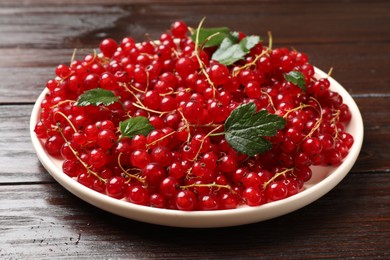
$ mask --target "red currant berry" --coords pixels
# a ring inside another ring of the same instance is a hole
[[[224,210],[227,209],[233,209],[237,208],[238,204],[239,204],[237,198],[232,193],[228,193],[224,192],[218,195],[220,209]]]
[[[267,198],[272,201],[275,201],[283,199],[287,197],[288,191],[286,186],[284,182],[280,181],[276,181],[274,182],[273,182],[267,186],[266,191]]]
[[[117,141],[117,137],[115,133],[111,130],[103,130],[99,132],[97,136],[97,143],[101,148],[106,149],[106,150],[111,148],[115,143]]]
[[[130,157],[130,161],[133,166],[139,168],[139,169],[143,169],[147,164],[151,162],[151,159],[149,153],[145,151],[147,150],[137,149],[132,152]]]
[[[114,176],[107,181],[106,188],[106,192],[108,196],[119,199],[124,197],[125,187],[125,180],[123,177],[119,176]]]
[[[101,148],[97,148],[92,150],[91,150],[89,154],[89,164],[97,168],[100,168],[104,166],[107,162],[108,158],[106,152]]]
[[[182,21],[176,21],[171,25],[171,29],[170,29],[173,36],[177,38],[184,38],[186,36],[188,29],[186,24]]]
[[[194,193],[190,190],[183,190],[179,192],[178,192],[175,198],[175,203],[176,207],[180,210],[187,211],[191,211],[195,209],[196,203],[196,197]]]
[[[159,185],[162,180],[166,177],[166,173],[164,168],[159,164],[154,162],[150,162],[152,163],[148,163],[143,169],[141,173],[142,177],[144,177],[148,184],[153,187]]]
[[[166,198],[171,198],[175,197],[178,192],[179,192],[180,184],[178,180],[175,178],[170,176],[165,178],[161,181],[159,188],[160,193]]]
[[[208,69],[208,73],[211,80],[216,86],[225,84],[229,79],[229,72],[228,68],[224,65],[219,63],[215,63],[211,65],[212,66]]]
[[[264,193],[261,192],[259,188],[253,187],[247,187],[243,192],[242,196],[245,203],[250,206],[257,206],[266,203],[266,198],[264,194]]]
[[[150,154],[151,156],[151,161],[155,162],[159,164],[164,167],[170,165],[173,159],[172,154],[172,153],[167,147],[163,146],[158,146],[154,148],[153,148]]]
[[[202,196],[199,200],[199,209],[202,210],[215,210],[219,209],[219,202],[217,196],[216,196],[213,194],[209,194]]]
[[[149,202],[149,196],[148,192],[146,188],[140,185],[129,184],[126,188],[125,196],[127,200],[135,204],[142,205],[147,205]]]
[[[106,38],[108,39],[104,39],[100,44],[100,46],[99,46],[101,51],[105,57],[111,58],[117,49],[118,47],[118,45],[116,41],[110,38]]]

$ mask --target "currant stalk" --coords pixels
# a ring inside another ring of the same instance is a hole
[[[131,170],[135,170],[134,169],[129,169],[128,170],[124,169],[121,163],[121,157],[123,153],[119,153],[117,160],[118,165],[124,174],[129,178],[128,182],[129,181],[133,178],[141,183],[145,186],[147,184],[145,178],[141,177],[140,175],[132,174],[127,171]],[[141,171],[138,169],[135,169],[136,170],[137,170]]]
[[[217,91],[206,70],[204,66],[204,64],[199,55],[199,33],[206,18],[204,17],[199,24],[197,30],[196,35],[195,48],[194,53],[199,64],[200,68],[202,72],[205,76],[208,83],[209,83],[213,90],[213,97],[215,97],[215,94]]]
[[[73,148],[68,140],[67,140],[62,131],[62,128],[59,128],[59,133],[60,133],[62,137],[68,145],[70,149],[75,157],[81,164],[86,170],[88,174],[91,174],[95,176],[96,178],[105,183],[107,183],[107,180],[101,177],[100,177],[98,173],[90,169],[92,168],[80,158],[77,151]]]

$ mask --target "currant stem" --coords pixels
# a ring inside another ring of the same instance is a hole
[[[284,177],[286,173],[293,171],[293,168],[289,168],[281,172],[276,173],[272,178],[263,184],[263,186],[264,190],[268,185],[274,181],[279,177],[283,175]]]
[[[249,63],[246,64],[240,67],[233,72],[233,76],[236,77],[240,71],[251,67],[256,65],[256,63],[260,58],[266,54],[268,54],[269,53],[268,48],[267,50],[263,50],[259,55],[256,55],[255,59]]]
[[[173,111],[164,111],[164,112],[151,109],[147,108],[137,96],[134,92],[129,89],[125,84],[124,86],[126,90],[127,91],[133,95],[133,96],[137,101],[138,102],[133,102],[133,105],[138,108],[139,108],[148,112],[155,113],[160,115],[164,115],[164,114],[172,112]]]
[[[59,111],[54,114],[58,114],[60,115],[67,121],[74,131],[76,134],[77,130],[76,128],[73,124],[65,114]]]
[[[330,78],[333,71],[333,67],[331,67],[328,72],[327,74],[328,78],[329,76]]]
[[[134,90],[140,93],[145,94],[146,92],[147,91],[141,90],[135,87],[131,84],[128,85]],[[126,89],[126,90],[130,92],[128,88],[126,83],[119,82],[121,83],[118,83]]]
[[[336,112],[331,115],[333,116],[331,122],[335,125],[334,127],[335,133],[332,140],[337,141],[339,137],[339,133],[338,129],[336,125],[336,122],[340,121],[339,120],[340,110],[336,110]]]
[[[71,66],[75,58],[77,52],[77,48],[74,48],[71,58],[70,62],[70,66],[69,67]]]
[[[73,104],[71,103],[76,103],[76,100],[67,99],[69,100],[65,100],[61,101],[54,105],[50,107],[51,109],[54,108],[58,107],[64,104],[68,103]]]
[[[215,133],[208,135],[211,136],[219,136],[224,135],[227,133],[225,132],[218,132],[220,133]]]
[[[155,113],[160,115],[164,115],[164,114],[172,112],[173,111],[159,111],[151,109],[148,108],[143,105],[140,105],[136,103],[133,103],[133,107],[134,106],[141,109],[146,111],[148,112]]]
[[[123,153],[121,153],[123,152],[119,153],[117,161],[118,163],[118,165],[124,174],[130,178],[130,179],[133,178],[140,182],[144,185],[146,184],[146,183],[145,179],[141,177],[138,175],[132,174],[128,172],[128,170],[124,169],[120,161],[121,157]],[[130,170],[132,169],[128,169]]]
[[[283,117],[283,118],[287,118],[288,115],[292,112],[302,109],[310,107],[311,107],[315,108],[311,105],[303,104],[301,103],[299,106],[287,111]]]
[[[256,62],[263,56],[270,53],[272,49],[272,35],[270,31],[268,31],[269,40],[269,44],[267,48],[268,49],[263,50],[260,54],[255,56],[255,58],[252,62],[248,63],[243,66],[239,67],[238,69],[233,72],[233,76],[237,76],[240,71],[244,69],[249,68],[256,65]],[[272,105],[274,108],[273,104]],[[276,109],[275,110],[276,112]]]
[[[311,99],[317,103],[319,107],[319,110],[316,109],[319,115],[319,119],[317,120],[315,125],[314,126],[305,138],[303,138],[303,140],[309,137],[311,137],[311,136],[320,126],[322,122],[322,109],[321,105],[314,97],[310,97],[310,99]]]
[[[125,83],[123,86],[127,92],[128,91],[130,94],[134,95],[133,96],[137,101],[138,102],[143,105],[141,101],[134,92],[129,89]],[[131,87],[139,91],[141,91],[134,87]],[[141,92],[141,93],[145,94],[142,92]]]
[[[187,92],[191,92],[191,88],[186,88],[180,91],[175,91],[174,89],[170,88],[169,87],[170,91],[171,92],[164,93],[160,93],[158,94],[162,97],[166,96],[175,95],[179,93],[184,91]]]
[[[172,131],[174,132],[171,132],[156,140],[146,145],[147,149],[148,148],[153,145],[157,143],[158,142],[159,142],[164,139],[176,133],[176,131]]]
[[[159,96],[164,97],[164,96],[168,96],[178,93],[173,90],[175,89],[169,88],[170,91],[166,93],[159,93]]]
[[[271,31],[269,31],[267,32],[269,40],[268,49],[270,52],[272,50],[273,40]]]
[[[197,29],[196,34],[195,46],[194,53],[199,64],[201,70],[204,75],[205,75],[206,79],[210,85],[213,89],[213,97],[215,97],[216,89],[214,85],[204,67],[204,65],[199,55],[199,36],[200,30],[206,18],[205,16],[200,22]]]
[[[220,32],[217,32],[207,37],[203,43],[202,42],[201,49],[203,49],[204,45],[210,40],[214,37],[220,34]]]
[[[64,135],[61,128],[59,128],[59,133],[60,133],[62,137],[68,145],[68,146],[75,157],[82,165],[87,171],[87,173],[92,174],[101,181],[105,183],[107,183],[107,180],[99,176],[99,174],[90,169],[90,166],[86,163],[78,156],[78,152],[74,150],[74,149]]]
[[[193,160],[194,162],[197,159],[203,147],[204,142],[206,138],[212,135],[215,131],[219,130],[222,126],[223,125],[219,125],[219,126],[210,131],[201,141],[201,143],[196,155],[195,156]],[[221,134],[225,134],[224,132]]]
[[[231,187],[230,185],[225,185],[217,184],[214,182],[212,183],[204,184],[198,183],[200,184],[195,183],[187,185],[180,186],[181,189],[186,189],[196,187],[204,187],[217,188],[217,190],[220,190],[221,188],[225,188],[232,192],[234,192]]]
[[[184,116],[181,110],[182,109],[178,109],[178,111],[182,117],[182,121],[183,120],[185,125],[184,126],[187,130],[188,131],[187,138],[186,142],[188,143],[190,141],[191,137],[190,129],[190,125],[186,118]],[[182,131],[182,128],[181,129]]]
[[[267,96],[269,100],[270,104],[272,107],[275,112],[276,110],[276,109],[271,96],[266,92],[262,90],[261,89],[261,93]]]

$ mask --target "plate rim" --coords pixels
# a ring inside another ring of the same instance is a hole
[[[84,186],[62,172],[55,163],[56,159],[48,155],[44,150],[43,144],[35,134],[34,129],[39,116],[40,104],[44,97],[48,92],[47,87],[42,91],[35,103],[30,118],[30,135],[33,146],[39,160],[51,176],[62,186],[77,197],[94,206],[106,211],[120,216],[138,221],[165,226],[193,228],[203,228],[226,227],[255,223],[278,217],[295,211],[319,199],[335,187],[349,172],[355,163],[358,157],[362,146],[364,135],[364,129],[362,117],[359,109],[352,97],[341,84],[321,70],[314,66],[316,78],[322,78],[327,77],[331,84],[331,89],[336,89],[339,94],[343,97],[343,102],[348,104],[353,116],[349,124],[353,124],[357,130],[354,139],[354,143],[342,164],[336,167],[325,167],[334,169],[328,176],[312,186],[299,192],[299,193],[281,200],[267,203],[256,207],[244,207],[228,210],[206,211],[193,211],[189,212],[177,210],[153,208],[153,207],[137,205],[129,202],[116,199],[100,193]]]

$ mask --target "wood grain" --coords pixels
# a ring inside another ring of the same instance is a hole
[[[182,19],[195,28],[202,17],[207,17],[206,26],[221,26],[222,20],[224,25],[232,29],[266,36],[267,31],[272,31],[279,43],[284,45],[309,43],[322,44],[337,43],[354,44],[380,42],[388,42],[388,33],[390,26],[387,22],[390,15],[387,11],[389,7],[389,2],[381,2],[371,6],[369,13],[364,2],[351,4],[347,2],[335,4],[314,2],[294,3],[284,3],[282,6],[274,3],[260,1],[256,2],[222,4],[210,2],[205,9],[204,3],[197,3],[175,5],[159,3],[155,4],[136,4],[105,6],[91,4],[85,5],[65,5],[60,8],[52,5],[20,7],[5,7],[1,8],[0,25],[0,31],[3,36],[0,43],[0,47],[23,47],[48,48],[88,46],[93,42],[106,36],[131,35],[137,40],[143,40],[145,33],[149,33],[152,38],[156,38],[176,19]],[[19,19],[13,19],[16,15]]]
[[[282,258],[296,259],[297,255],[302,258],[339,258],[348,257],[373,258],[390,257],[387,246],[384,242],[390,240],[390,210],[388,206],[390,192],[386,183],[390,182],[390,175],[383,174],[365,174],[349,176],[332,191],[316,202],[300,210],[283,217],[251,225],[230,228],[208,229],[186,229],[165,227],[146,224],[129,220],[106,213],[83,202],[56,184],[44,185],[2,186],[0,196],[8,198],[0,207],[0,225],[1,229],[0,244],[10,246],[1,248],[0,254],[1,258],[24,257],[31,255],[37,258],[56,258],[77,256],[82,258],[99,259],[110,257],[130,259],[149,258],[169,259],[214,258],[249,257]],[[20,251],[20,248],[28,248],[28,251]]]
[[[214,0],[187,1],[175,0],[69,0],[65,1],[47,0],[2,0],[0,4],[0,232],[0,259],[260,259],[339,259],[343,258],[370,259],[390,259],[390,105],[390,2],[383,0],[324,1]],[[313,64],[325,71],[333,67],[332,76],[343,85],[354,98],[363,116],[365,136],[362,150],[356,163],[345,179],[324,197],[300,210],[272,220],[238,227],[213,229],[185,229],[157,226],[125,219],[100,210],[82,201],[57,184],[40,164],[30,141],[29,123],[32,107],[48,79],[54,77],[54,68],[61,63],[69,63],[74,49],[80,59],[95,49],[103,38],[110,37],[119,40],[128,35],[141,42],[148,32],[151,39],[155,39],[177,19],[182,19],[192,26],[196,26],[203,17],[207,17],[205,26],[225,26],[251,34],[259,34],[267,44],[267,31],[272,31],[274,46],[294,48],[306,53]]]

